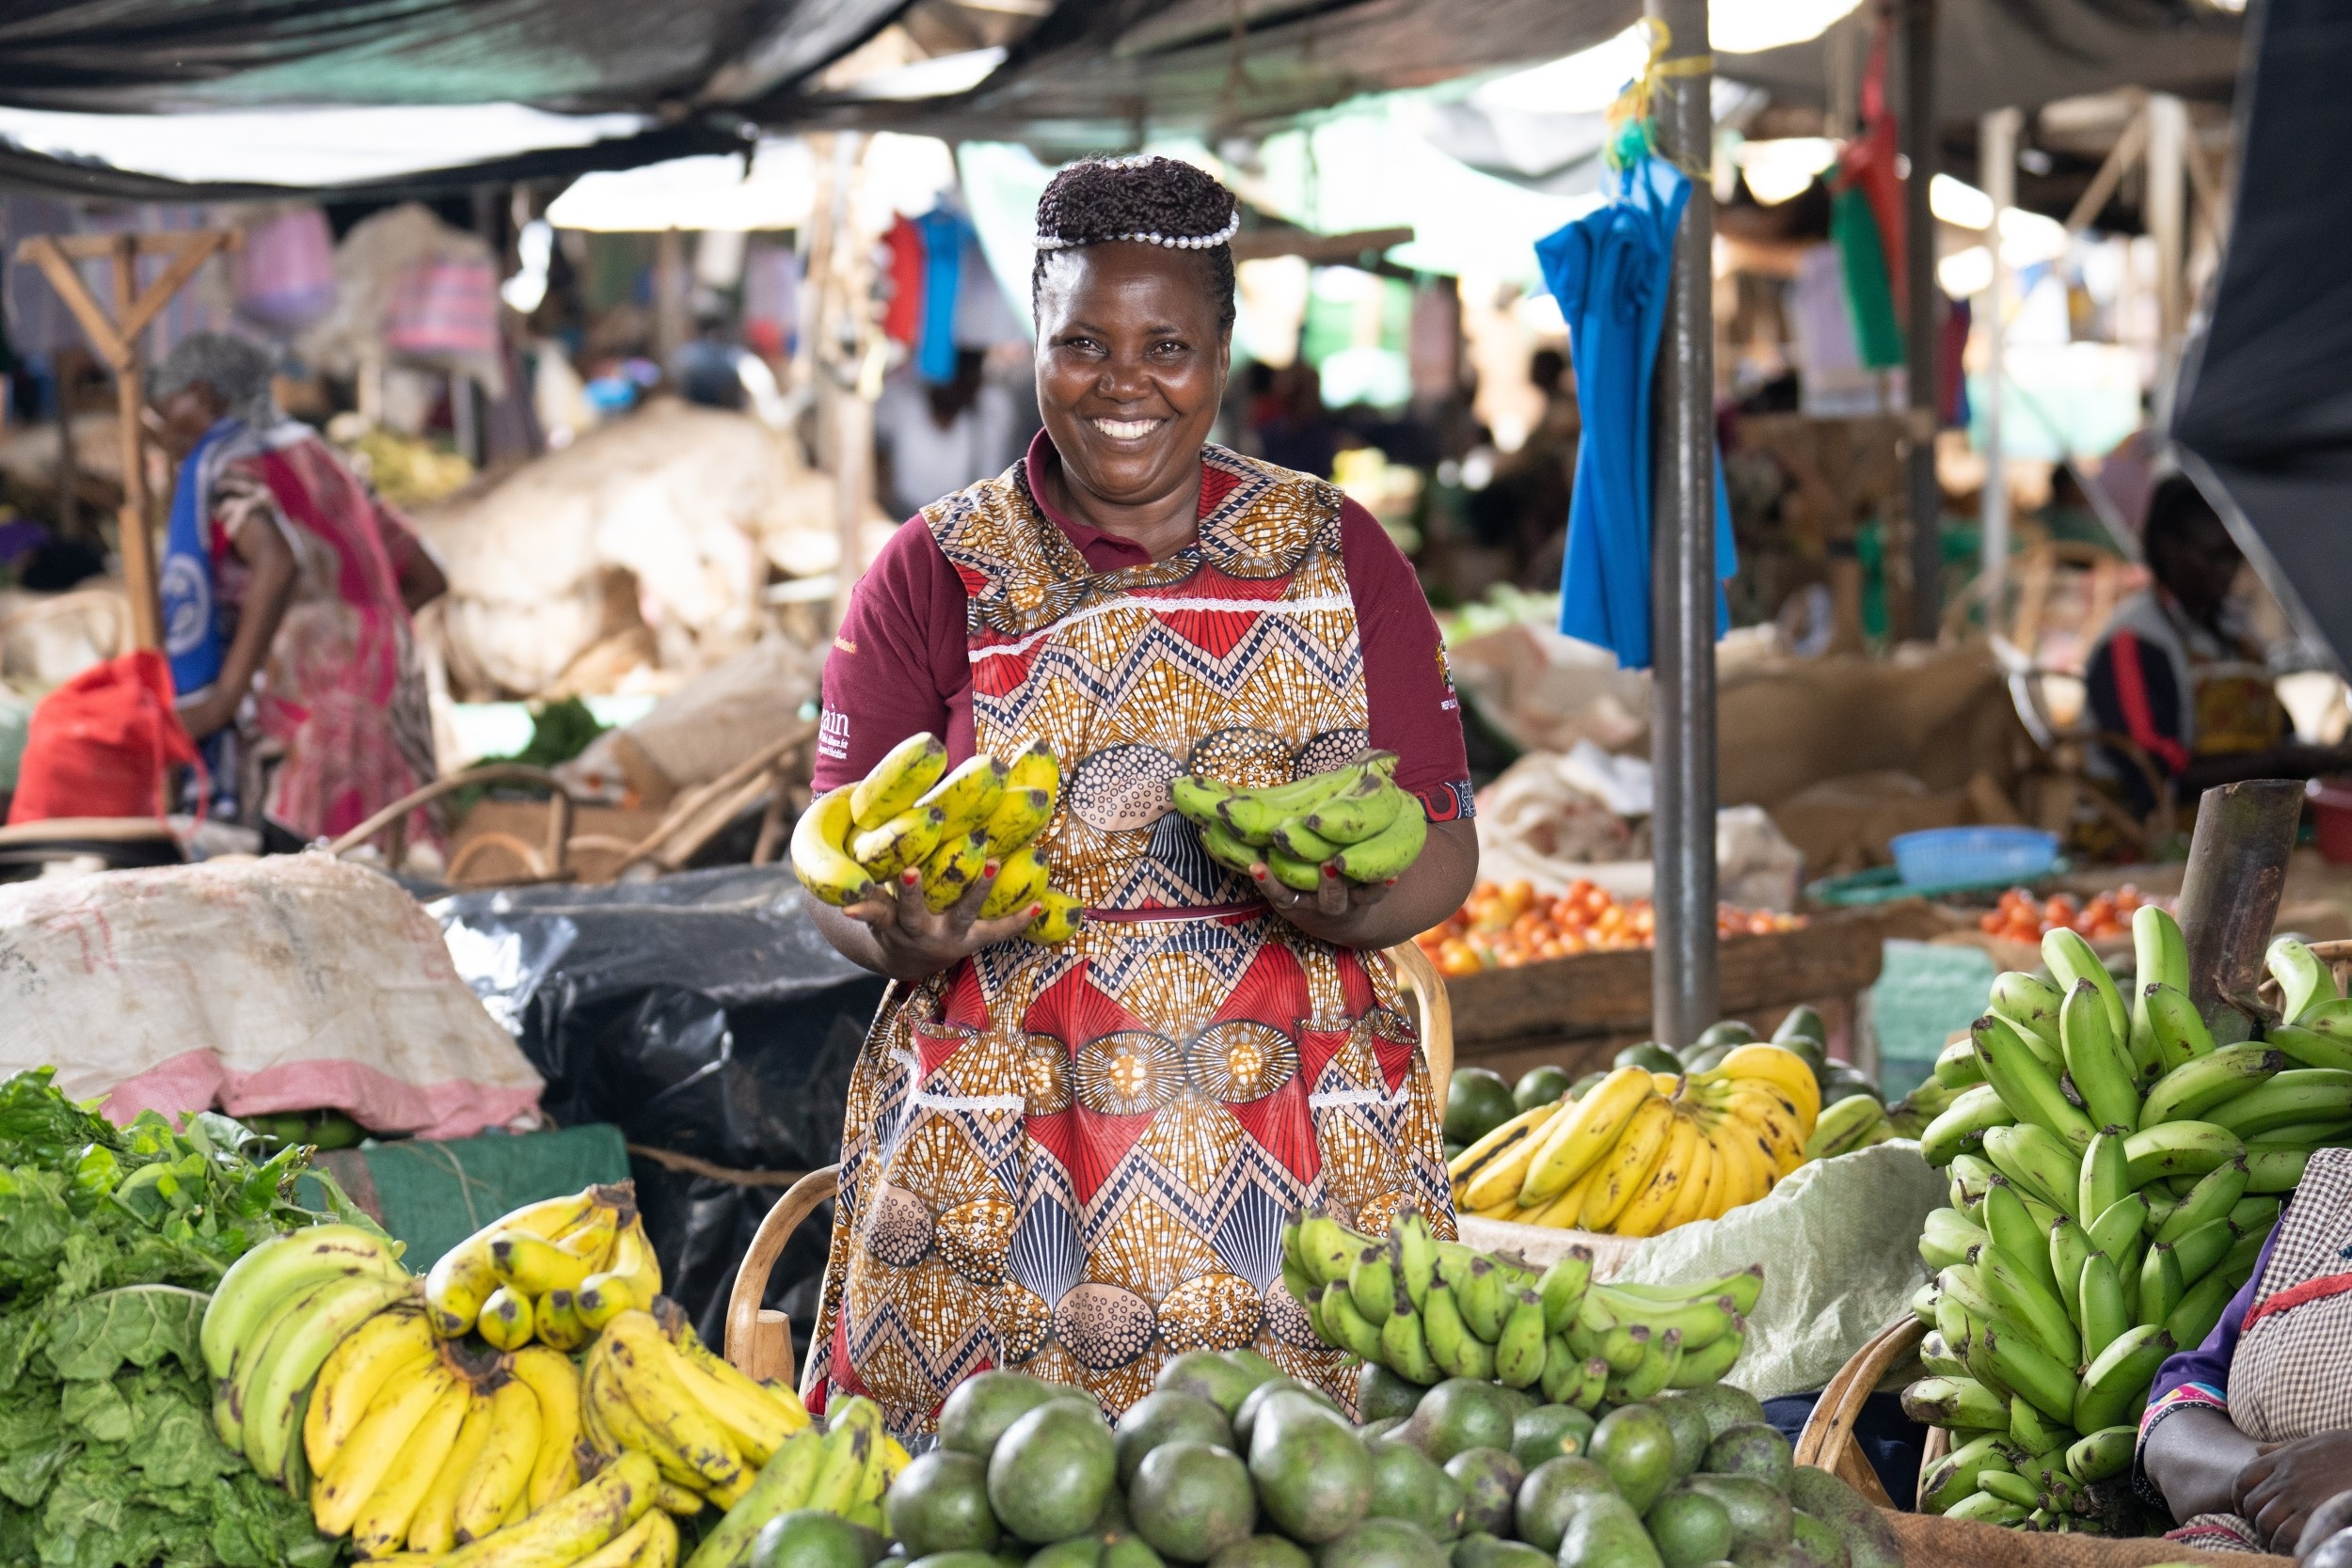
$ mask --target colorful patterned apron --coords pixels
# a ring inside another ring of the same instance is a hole
[[[2343,1370],[2352,1356],[2352,1149],[2324,1148],[2313,1152],[2286,1212],[2245,1319],[2228,1373],[2228,1415],[2240,1431],[2259,1443],[2275,1444],[2352,1427],[2352,1382]],[[2252,1521],[2232,1514],[2201,1514],[2184,1522],[2172,1539],[2212,1550],[2260,1550]]]
[[[1098,576],[1029,495],[1024,465],[930,507],[923,516],[967,588],[977,747],[1001,757],[1040,737],[1064,761],[1064,802],[1047,836],[1055,883],[1083,899],[1090,918],[1065,947],[1008,942],[884,1002],[850,1085],[836,1214],[809,1387],[870,1394],[899,1433],[926,1431],[946,1393],[973,1372],[1001,1366],[1087,1387],[1114,1415],[1149,1391],[1163,1360],[1184,1350],[1255,1345],[1287,1370],[1352,1399],[1338,1354],[1322,1346],[1280,1279],[1279,1229],[1295,1211],[1316,1204],[1368,1230],[1409,1202],[1452,1234],[1450,1197],[1430,1081],[1385,958],[1323,944],[1273,915],[1244,880],[1214,863],[1170,800],[1169,781],[1188,770],[1256,786],[1336,766],[1367,743],[1362,662],[1340,546],[1339,493],[1326,483],[1209,447],[1198,542],[1167,560]]]

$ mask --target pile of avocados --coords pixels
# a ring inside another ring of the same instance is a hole
[[[1650,1071],[1684,1074],[1713,1069],[1732,1049],[1760,1038],[1747,1023],[1725,1020],[1710,1026],[1691,1045],[1678,1051],[1655,1042],[1643,1042],[1620,1049],[1609,1066],[1573,1079],[1565,1069],[1550,1064],[1531,1069],[1514,1085],[1487,1068],[1456,1067],[1449,1083],[1443,1132],[1448,1160],[1519,1112],[1555,1102],[1564,1092],[1580,1099],[1613,1069],[1634,1065]],[[1831,1061],[1826,1053],[1827,1024],[1816,1008],[1799,1005],[1779,1022],[1771,1041],[1800,1055],[1813,1071],[1824,1107],[1859,1093],[1885,1102],[1883,1094],[1872,1079],[1845,1063]]]
[[[959,1386],[939,1413],[939,1444],[898,1475],[883,1501],[892,1551],[913,1568],[1898,1568],[1901,1550],[1875,1509],[1831,1474],[1793,1465],[1789,1448],[1750,1395],[1718,1385],[1589,1415],[1490,1383],[1458,1378],[1423,1389],[1377,1366],[1362,1369],[1357,1397],[1367,1424],[1356,1425],[1331,1398],[1248,1350],[1181,1354],[1113,1429],[1085,1393],[1005,1371],[983,1372]],[[779,1544],[764,1568],[868,1568]]]

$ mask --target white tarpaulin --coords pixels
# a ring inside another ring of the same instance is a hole
[[[453,1139],[499,1126],[536,1126],[540,1076],[457,974],[437,926],[398,884],[369,870],[316,854],[113,873],[0,886],[0,1075],[55,1064],[59,1089],[76,1101],[109,1096],[103,1110],[119,1124],[150,1108],[170,1115],[216,1107],[233,1116],[336,1108],[373,1131]]]

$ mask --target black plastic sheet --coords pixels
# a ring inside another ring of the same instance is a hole
[[[679,874],[648,883],[594,887],[550,886],[452,895],[428,906],[442,925],[457,969],[548,1080],[544,1107],[559,1123],[614,1122],[628,1141],[739,1171],[805,1172],[836,1160],[850,1073],[885,983],[839,957],[818,930],[788,868],[741,866]],[[688,1308],[707,1340],[719,1343],[726,1299],[756,1227],[782,1191],[680,1172],[633,1153],[631,1169],[670,1294]],[[830,1206],[802,1225],[770,1278],[765,1304],[789,1312],[803,1347],[813,1321],[831,1223]]]

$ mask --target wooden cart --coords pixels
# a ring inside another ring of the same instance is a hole
[[[727,1308],[723,1352],[730,1361],[757,1379],[800,1383],[787,1314],[763,1307],[771,1273],[797,1228],[819,1208],[833,1199],[839,1188],[838,1164],[813,1171],[786,1191],[762,1222],[739,1271]],[[1411,988],[1417,1002],[1419,1037],[1438,1104],[1443,1104],[1453,1067],[1454,1037],[1447,988],[1425,955],[1408,942],[1389,950],[1402,985]]]

